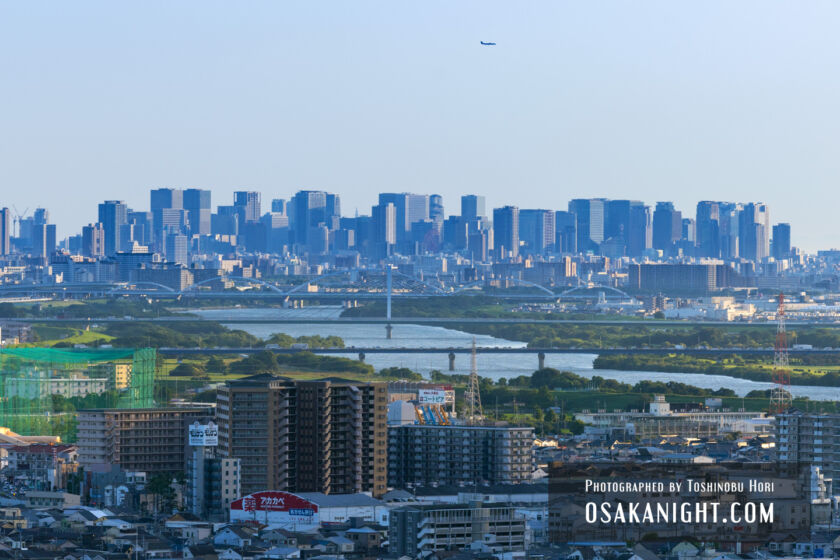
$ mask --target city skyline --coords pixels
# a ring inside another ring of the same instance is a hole
[[[10,80],[0,99],[8,110],[0,139],[0,184],[19,209],[53,205],[53,218],[61,230],[93,220],[91,205],[116,197],[137,208],[149,187],[175,185],[210,187],[222,199],[243,188],[261,191],[267,197],[305,187],[345,193],[345,214],[366,210],[367,201],[382,191],[437,192],[449,200],[462,193],[484,191],[490,208],[514,203],[523,208],[556,207],[576,195],[671,200],[684,209],[698,198],[761,200],[776,209],[775,220],[800,225],[797,244],[808,251],[838,245],[824,228],[840,198],[835,187],[840,179],[832,148],[838,122],[833,106],[840,83],[834,69],[840,7],[826,3],[809,5],[710,2],[696,8],[656,2],[604,11],[589,5],[538,3],[523,11],[501,3],[388,7],[366,4],[356,10],[254,2],[247,11],[216,5],[182,3],[151,10],[91,2],[49,7],[2,6],[0,62]],[[480,40],[496,41],[496,47],[482,47]],[[506,199],[516,189],[518,201]]]

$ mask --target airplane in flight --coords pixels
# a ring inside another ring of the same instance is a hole
[[[494,42],[488,42],[480,41],[480,44],[486,46],[494,46],[497,44]]]

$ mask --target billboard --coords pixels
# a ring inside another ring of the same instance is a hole
[[[194,422],[188,429],[188,443],[190,446],[205,447],[211,447],[218,446],[218,428],[212,421],[205,425]]]
[[[261,491],[238,499],[231,503],[230,510],[230,521],[254,521],[277,527],[294,527],[300,529],[309,526],[319,526],[318,505],[295,494],[279,491]]]
[[[418,389],[418,401],[422,404],[444,404],[447,402],[446,395],[446,391],[434,389]]]

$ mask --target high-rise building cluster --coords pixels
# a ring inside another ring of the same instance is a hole
[[[70,254],[94,258],[112,258],[120,254],[155,254],[160,261],[188,266],[196,255],[244,253],[304,256],[318,261],[330,256],[352,262],[355,254],[361,260],[376,261],[396,255],[461,254],[476,262],[517,260],[521,258],[584,254],[633,259],[710,258],[761,262],[769,258],[782,261],[793,255],[789,223],[771,224],[769,208],[765,203],[699,202],[693,216],[684,215],[672,202],[661,201],[652,206],[638,200],[572,199],[566,210],[518,208],[515,204],[487,210],[483,195],[462,195],[459,214],[445,215],[443,197],[437,194],[381,193],[368,215],[342,216],[339,194],[303,189],[288,199],[273,199],[265,213],[259,191],[235,191],[231,205],[219,205],[213,213],[210,190],[161,188],[151,190],[149,211],[130,209],[123,200],[108,200],[98,205],[97,220],[59,242],[46,209],[37,209],[32,216],[20,216],[6,208],[0,209],[0,255],[21,254],[47,258],[59,248]]]

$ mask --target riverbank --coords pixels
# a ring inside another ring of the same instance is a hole
[[[723,376],[760,382],[772,383],[772,362],[744,364],[738,357],[721,357],[717,359],[701,358],[684,355],[661,355],[633,354],[599,355],[592,364],[595,369],[627,371],[647,371],[656,372],[665,370],[682,373]],[[792,385],[826,387],[840,387],[840,371],[828,370],[816,373],[814,369],[808,370],[795,367],[790,367]]]

